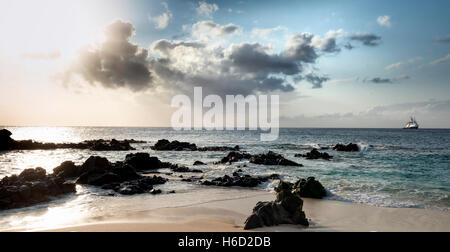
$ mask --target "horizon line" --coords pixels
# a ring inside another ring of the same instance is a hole
[[[54,126],[36,125],[30,126],[4,125],[0,125],[0,129],[1,128],[5,129],[9,127],[16,128],[28,128],[26,127],[33,128],[140,128],[167,129],[171,129],[174,127],[166,126]],[[396,128],[392,127],[279,127],[279,129],[404,129],[401,127]],[[216,130],[213,128],[205,128],[199,131],[210,130],[211,131],[242,131],[237,129],[233,130]],[[422,127],[418,130],[423,129],[431,130],[434,129],[450,129],[450,127],[438,127],[430,128]],[[184,131],[198,131],[193,129],[189,130],[181,130]],[[244,131],[249,131],[249,128],[246,128]],[[263,131],[259,129],[255,131]]]

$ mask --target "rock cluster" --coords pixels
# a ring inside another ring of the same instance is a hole
[[[54,174],[58,177],[64,179],[73,178],[77,178],[76,183],[79,184],[98,186],[104,189],[111,189],[121,194],[128,195],[145,193],[149,193],[153,189],[153,185],[163,184],[168,181],[163,178],[154,176],[153,178],[149,177],[144,177],[138,174],[137,171],[155,170],[165,167],[165,163],[161,162],[158,158],[152,157],[147,153],[127,154],[125,161],[112,164],[106,158],[95,156],[91,157],[80,166],[76,166],[72,161],[65,162],[58,167],[54,169]]]
[[[259,228],[266,226],[274,226],[282,224],[287,224],[300,225],[308,227],[309,223],[303,210],[303,200],[297,195],[292,192],[292,185],[284,182],[280,182],[279,186],[276,188],[277,198],[275,202],[259,202],[253,210],[253,214],[246,220],[244,229],[249,230]]]
[[[270,151],[268,152],[269,153],[252,156],[250,159],[250,163],[261,165],[270,165],[289,166],[294,166],[301,167],[302,165],[284,158],[282,155]]]
[[[38,142],[31,140],[25,140],[17,141],[11,138],[11,132],[5,129],[0,130],[0,151],[11,150],[43,150],[66,149],[86,149],[94,151],[121,151],[136,150],[129,144],[136,143],[143,143],[143,141],[137,141],[133,139],[120,141],[115,139],[109,140],[102,140],[104,139],[86,141],[79,143],[46,143]]]
[[[233,147],[235,148],[221,146],[203,147],[197,147],[197,145],[192,143],[175,141],[171,142],[169,140],[163,139],[164,140],[159,140],[152,148],[153,150],[160,151],[196,151],[205,152],[209,151],[213,152],[232,151],[239,151],[241,147],[237,146]]]
[[[217,178],[211,181],[206,180],[202,182],[202,185],[214,186],[231,187],[240,187],[251,188],[256,187],[261,184],[261,183],[266,182],[271,179],[273,180],[275,179],[279,179],[279,175],[275,174],[268,176],[256,177],[252,177],[248,175],[243,175],[242,177],[239,173],[235,172],[232,176],[225,175],[224,177]]]
[[[238,152],[232,151],[234,152],[231,152],[225,157],[220,161],[215,163],[216,164],[230,164],[244,160],[249,160],[252,156],[251,154],[244,152]]]
[[[47,175],[46,171],[42,168],[37,168],[35,169],[26,169],[21,174],[3,178],[0,182],[0,210],[1,210],[25,207],[50,201],[53,197],[76,192],[75,185],[76,184],[67,182],[65,180],[53,175]]]
[[[181,173],[203,173],[203,171],[196,169],[191,169],[185,166],[181,166],[176,164],[172,164],[169,168],[174,172]]]
[[[312,151],[304,155],[302,154],[298,154],[294,156],[297,157],[301,157],[305,158],[309,160],[316,160],[320,159],[329,160],[333,158],[333,157],[329,155],[330,154],[324,152],[324,153],[319,152],[317,149],[313,149]]]
[[[359,152],[359,148],[357,144],[356,144],[351,143],[346,145],[342,144],[338,144],[333,147],[333,151],[334,150],[342,152]]]
[[[281,155],[270,151],[265,154],[254,155],[244,152],[230,152],[228,155],[218,162],[214,164],[230,164],[244,160],[249,160],[250,163],[261,165],[269,165],[290,166],[294,166],[301,167],[302,165],[287,159]]]

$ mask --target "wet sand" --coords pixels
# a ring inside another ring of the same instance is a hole
[[[116,231],[131,232],[242,232],[245,221],[258,201],[271,201],[275,198],[274,194],[262,191],[256,191],[250,194],[238,199],[216,201],[188,206],[169,208],[164,208],[146,211],[126,217],[114,218],[97,223],[91,223],[48,230],[35,230],[33,231],[68,232],[112,232]],[[450,212],[422,209],[385,208],[335,201],[305,199],[304,210],[311,223],[311,227],[305,228],[298,226],[284,225],[276,227],[267,227],[253,231],[288,232],[328,232],[332,231],[345,232],[380,232],[397,231],[414,232],[425,231],[429,232],[450,231]]]

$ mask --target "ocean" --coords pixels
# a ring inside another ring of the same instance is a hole
[[[446,211],[450,210],[450,130],[438,129],[405,130],[397,129],[280,129],[280,138],[274,142],[261,142],[259,131],[175,131],[169,128],[113,128],[91,127],[5,127],[13,133],[12,137],[17,140],[33,139],[37,141],[61,143],[98,139],[131,139],[148,141],[144,144],[132,144],[137,150],[132,152],[147,152],[163,161],[190,166],[198,160],[209,164],[201,168],[205,173],[205,178],[214,178],[232,173],[237,170],[237,166],[248,165],[243,171],[250,175],[269,175],[275,173],[281,175],[284,180],[295,182],[300,178],[315,177],[326,187],[330,195],[326,200],[336,200],[383,207],[406,208],[425,208]],[[30,229],[96,221],[100,221],[109,216],[125,215],[130,212],[138,213],[155,208],[184,206],[198,203],[231,198],[235,197],[234,190],[239,190],[241,195],[254,190],[272,190],[276,185],[272,182],[268,182],[255,189],[237,189],[206,187],[173,179],[158,188],[164,191],[176,190],[176,194],[121,196],[110,197],[105,191],[90,186],[77,186],[77,194],[63,197],[52,202],[31,207],[0,212],[0,229]],[[18,173],[27,168],[41,167],[50,172],[61,163],[69,160],[81,165],[89,156],[96,155],[106,157],[112,162],[124,160],[125,156],[133,151],[117,152],[100,152],[70,149],[66,150],[20,151],[0,152],[0,178]],[[176,140],[194,143],[201,147],[210,146],[240,146],[242,150],[254,154],[266,152],[270,150],[283,155],[288,159],[301,163],[304,167],[261,166],[241,162],[230,165],[212,165],[229,153],[223,152],[155,152],[149,148],[160,139]],[[314,147],[335,157],[330,161],[297,159],[294,155],[309,152]],[[335,143],[357,143],[361,151],[352,153],[337,152],[330,149]]]

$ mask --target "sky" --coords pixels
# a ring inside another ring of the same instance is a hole
[[[424,128],[450,128],[450,6],[448,0],[420,1],[317,0],[279,1],[249,0],[238,1],[112,0],[39,0],[0,0],[0,29],[3,33],[0,42],[0,125],[9,126],[144,126],[163,127],[170,126],[171,115],[176,110],[170,106],[172,97],[179,94],[192,95],[194,87],[202,86],[205,94],[229,95],[276,94],[280,96],[281,127],[305,127],[400,128],[414,115]]]

